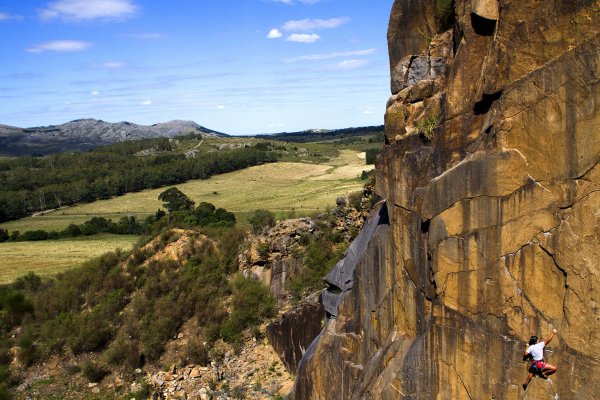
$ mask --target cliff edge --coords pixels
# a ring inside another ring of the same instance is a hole
[[[360,237],[359,252],[348,254],[336,267],[335,276],[345,278],[341,285],[330,284],[324,298],[330,298],[326,324],[301,361],[292,397],[296,399],[554,399],[587,399],[600,397],[600,311],[600,87],[600,2],[596,0],[553,1],[489,0],[395,0],[388,33],[392,95],[386,107],[386,144],[377,160],[377,194],[385,200],[373,214],[377,227],[365,223],[370,234]],[[535,379],[525,394],[521,387],[528,369],[521,359],[530,335],[546,336],[554,326],[559,331],[545,356],[560,369],[549,381]]]

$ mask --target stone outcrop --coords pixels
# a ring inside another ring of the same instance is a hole
[[[318,294],[298,304],[269,323],[266,328],[266,336],[288,371],[294,374],[297,374],[297,367],[306,350],[322,330],[322,323],[325,317],[325,311]]]
[[[413,0],[395,2],[388,31],[392,93],[386,112],[386,135],[389,141],[377,160],[377,194],[388,201],[389,229],[378,228],[356,265],[350,289],[341,293],[337,311],[301,361],[293,399],[535,399],[540,398],[583,399],[599,397],[600,348],[600,268],[600,11],[598,1],[536,2],[509,0],[457,0],[453,2]],[[520,360],[530,335],[545,337],[554,326],[559,330],[546,355],[560,370],[548,381],[534,379],[525,395],[521,387],[526,375],[526,364]],[[443,5],[452,4],[450,16]]]
[[[239,269],[247,276],[252,275],[269,288],[272,295],[280,299],[285,299],[289,294],[286,288],[286,283],[289,278],[298,275],[304,266],[304,260],[306,249],[306,245],[311,238],[319,240],[325,235],[326,230],[340,236],[340,239],[348,243],[356,236],[368,214],[368,208],[366,204],[371,201],[372,189],[365,189],[358,209],[349,204],[346,198],[339,198],[337,206],[330,212],[319,215],[315,220],[307,217],[284,220],[277,223],[272,227],[262,233],[250,237],[246,242],[245,249],[239,256]]]

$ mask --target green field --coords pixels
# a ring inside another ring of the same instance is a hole
[[[282,162],[267,164],[216,176],[207,180],[193,180],[176,186],[196,202],[206,201],[235,213],[240,224],[245,225],[249,212],[261,208],[268,209],[283,217],[294,214],[298,216],[313,214],[335,205],[335,198],[360,190],[364,183],[359,178],[363,170],[369,170],[374,167],[365,165],[364,154],[351,150],[341,150],[337,156],[322,164],[306,162]],[[42,275],[50,275],[117,248],[128,250],[137,238],[130,236],[99,235],[91,237],[83,237],[75,239],[33,242],[14,242],[0,243],[0,282],[8,282],[30,270]],[[10,231],[47,230],[62,230],[71,223],[80,224],[98,215],[116,221],[125,215],[135,215],[141,219],[155,213],[162,205],[157,196],[168,187],[149,190],[113,198],[42,213],[36,216],[0,224],[0,228]]]
[[[97,235],[90,237],[84,237],[73,239],[66,239],[51,241],[25,242],[10,242],[0,243],[0,283],[6,283],[30,271],[43,276],[51,275],[77,265],[86,260],[116,249],[129,250],[137,240],[137,236],[113,235]]]
[[[261,208],[284,214],[294,211],[299,215],[324,209],[335,204],[335,198],[361,189],[364,183],[359,178],[362,171],[374,168],[365,164],[363,154],[349,150],[343,150],[337,157],[324,164],[281,162],[253,167],[243,170],[216,176],[206,180],[193,180],[176,186],[197,203],[205,201],[234,212],[242,224],[246,214],[256,209]],[[101,216],[115,220],[125,215],[135,215],[142,218],[154,213],[163,205],[158,199],[158,195],[168,187],[140,192],[48,212],[32,217],[0,224],[0,228],[10,231],[45,230],[62,230],[71,223],[82,223],[94,216]]]

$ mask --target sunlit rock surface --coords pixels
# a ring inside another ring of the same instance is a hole
[[[392,93],[386,112],[386,143],[377,161],[377,194],[384,198],[390,224],[382,224],[368,237],[368,244],[357,260],[349,289],[339,293],[338,308],[300,363],[293,399],[600,399],[600,310],[600,33],[600,5],[594,1],[455,0],[396,0],[392,10],[388,34]],[[526,364],[521,359],[529,335],[546,336],[553,327],[559,329],[546,358],[560,368],[550,381],[534,380],[525,394],[521,387],[526,375]],[[376,208],[371,218],[382,213]]]

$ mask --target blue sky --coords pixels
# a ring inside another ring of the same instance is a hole
[[[4,61],[0,65],[0,124],[27,127],[61,123],[78,118],[95,118],[113,122],[122,121],[149,124],[176,119],[189,119],[209,128],[231,134],[248,134],[382,124],[386,101],[389,95],[389,71],[386,40],[386,31],[392,0],[48,0],[16,1],[0,0],[0,50]]]

